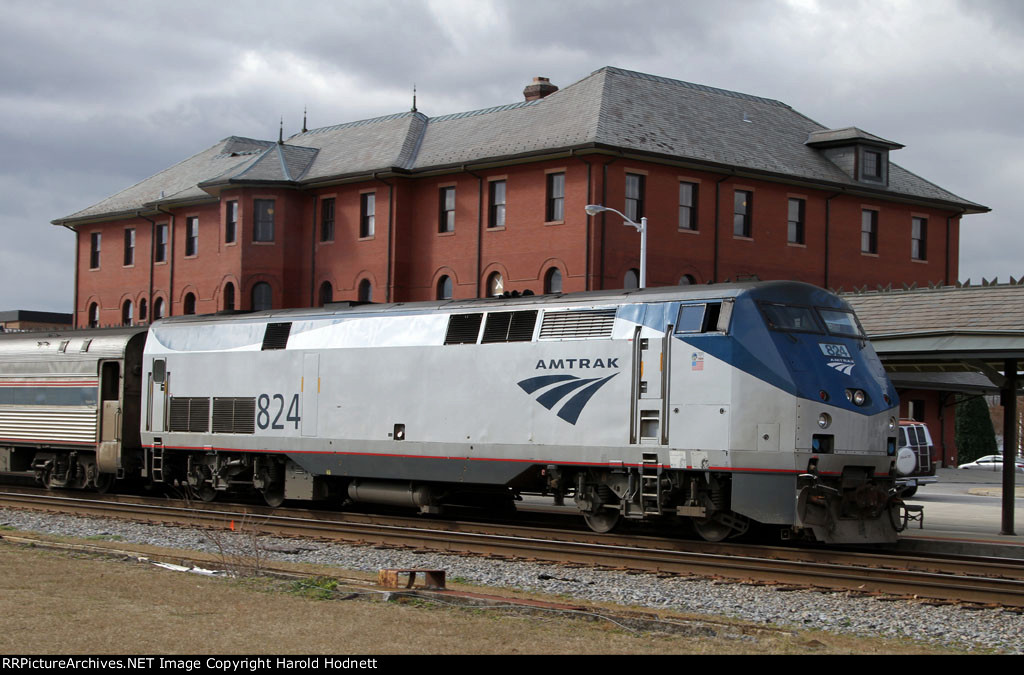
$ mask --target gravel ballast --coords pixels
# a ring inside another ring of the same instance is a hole
[[[448,578],[470,584],[532,591],[579,599],[731,618],[785,628],[812,629],[907,640],[975,651],[1024,654],[1024,614],[994,609],[973,609],[952,605],[934,605],[908,600],[897,600],[839,592],[819,592],[720,582],[696,578],[675,578],[554,565],[459,556],[317,542],[266,538],[260,546],[272,560],[318,564],[371,573],[384,568],[429,568],[446,570]],[[74,537],[105,537],[133,543],[217,553],[226,545],[221,534],[216,542],[201,530],[79,517],[0,509],[0,524],[20,530]]]

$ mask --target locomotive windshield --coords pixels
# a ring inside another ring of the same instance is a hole
[[[819,312],[825,323],[829,333],[836,335],[861,338],[865,337],[853,313],[845,310],[819,308]]]
[[[762,303],[761,308],[764,317],[770,329],[778,331],[789,332],[826,333],[838,336],[860,338],[866,337],[853,313],[846,310],[827,308],[816,308],[775,303]]]
[[[770,329],[779,331],[821,333],[823,332],[812,308],[772,303],[763,303],[760,308]]]

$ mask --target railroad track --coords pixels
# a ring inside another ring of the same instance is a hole
[[[1024,562],[1013,560],[958,557],[921,557],[881,553],[700,542],[648,536],[598,535],[591,532],[501,524],[262,507],[254,505],[200,503],[129,496],[56,493],[26,488],[10,488],[0,491],[0,506],[196,527],[224,529],[233,528],[277,536],[311,538],[360,544],[400,546],[434,551],[566,563],[679,575],[697,575],[810,588],[844,590],[1009,607],[1024,608]]]

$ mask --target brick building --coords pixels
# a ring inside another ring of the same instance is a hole
[[[608,67],[560,90],[540,77],[524,89],[524,102],[431,118],[416,111],[308,130],[277,142],[231,137],[80,212],[52,221],[77,232],[74,318],[77,326],[138,323],[173,314],[239,309],[313,306],[334,300],[412,301],[449,297],[477,297],[508,290],[575,291],[635,286],[640,236],[611,213],[587,216],[583,206],[596,202],[649,221],[648,286],[709,282],[740,278],[795,279],[833,288],[881,284],[946,284],[957,280],[960,216],[987,211],[897,166],[888,156],[903,146],[854,128],[826,129],[779,101]]]

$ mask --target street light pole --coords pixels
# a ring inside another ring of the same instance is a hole
[[[647,270],[647,217],[641,217],[640,223],[636,223],[621,212],[613,208],[600,205],[586,205],[585,210],[588,215],[593,216],[605,211],[610,211],[622,217],[625,225],[631,226],[637,230],[641,236],[640,262],[638,287],[642,289],[646,288]]]

